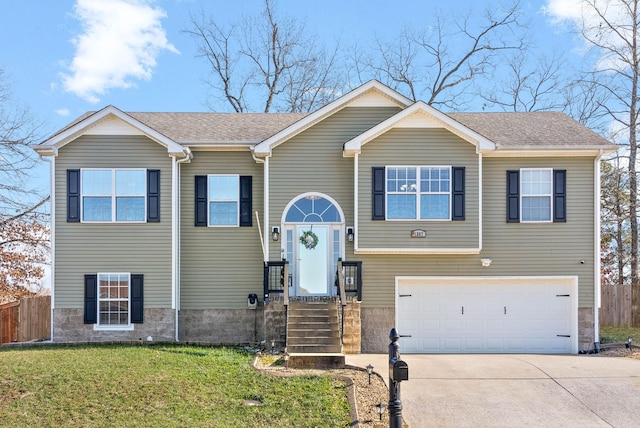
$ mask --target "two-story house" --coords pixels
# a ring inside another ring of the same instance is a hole
[[[143,340],[241,344],[261,341],[309,351],[306,340],[325,330],[338,334],[347,352],[386,352],[390,328],[398,327],[403,352],[481,352],[573,353],[593,347],[598,340],[599,271],[599,163],[617,147],[561,113],[443,113],[422,102],[414,102],[373,80],[311,114],[132,113],[111,106],[84,115],[33,149],[51,159],[53,260],[52,299],[52,338],[53,342]],[[327,317],[313,311],[327,305]]]

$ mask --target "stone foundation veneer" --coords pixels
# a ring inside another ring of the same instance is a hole
[[[254,344],[263,340],[264,333],[263,322],[263,307],[254,309],[180,310],[179,315],[179,341],[183,343],[191,342],[196,343],[238,345]]]
[[[175,310],[169,309],[144,309],[144,323],[133,325],[134,329],[130,331],[106,330],[94,330],[94,324],[84,324],[84,309],[54,309],[53,321],[54,325],[53,342],[58,343],[97,342],[135,342],[146,341],[150,335],[153,342],[175,342]]]
[[[357,354],[361,353],[362,347],[362,328],[361,311],[361,303],[353,299],[348,299],[347,305],[344,308],[344,326],[343,349],[346,354]]]
[[[594,308],[578,308],[578,351],[589,351],[594,349],[595,334],[594,325]]]
[[[362,334],[361,339],[362,343],[361,348],[362,353],[388,353],[388,346],[390,342],[389,337],[390,330],[395,326],[395,308],[391,307],[385,308],[363,308],[361,310],[361,328]]]

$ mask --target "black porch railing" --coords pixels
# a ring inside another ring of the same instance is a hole
[[[286,287],[290,286],[291,279],[288,273],[288,261],[269,261],[264,262],[263,277],[264,298],[265,304],[268,304],[270,295],[271,293],[279,294],[283,294]]]
[[[356,296],[358,302],[362,300],[362,261],[342,261],[342,265],[344,274],[344,281],[345,293],[348,295]]]
[[[271,294],[283,294],[285,290],[285,286],[288,287],[292,285],[292,279],[289,270],[288,261],[268,261],[264,263],[263,277],[264,299],[265,303],[269,303],[269,298]],[[344,274],[344,288],[347,295],[355,296],[359,302],[362,300],[362,261],[341,261]]]

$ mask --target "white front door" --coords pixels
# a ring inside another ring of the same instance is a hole
[[[345,229],[343,213],[335,201],[326,195],[315,193],[305,193],[291,200],[283,213],[282,226],[285,238],[282,243],[281,252],[283,258],[289,261],[289,282],[291,286],[290,291],[293,296],[330,296],[336,293],[334,285],[338,259],[344,256],[344,246],[343,237]],[[310,238],[305,242],[301,242],[302,237]]]
[[[300,296],[325,295],[329,294],[328,288],[330,275],[329,268],[332,264],[329,260],[329,239],[328,226],[318,225],[311,227],[308,225],[300,225],[296,227],[297,231],[297,266],[296,294]],[[312,245],[302,243],[300,238],[306,232],[311,232],[317,236],[317,244],[312,248],[308,248]]]

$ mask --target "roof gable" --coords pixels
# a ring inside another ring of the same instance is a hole
[[[257,156],[263,157],[270,156],[272,149],[346,107],[353,106],[383,107],[394,106],[405,108],[413,103],[412,101],[374,79],[348,93],[272,136],[262,142],[254,147],[254,151]]]
[[[167,149],[169,155],[182,158],[188,156],[188,149],[113,106],[108,106],[100,110],[81,118],[43,142],[33,147],[35,151],[42,155],[57,155],[58,149],[73,141],[82,135],[89,134],[95,135],[100,133],[108,135],[144,135]]]
[[[476,152],[489,151],[496,149],[496,144],[469,128],[454,120],[446,114],[442,113],[423,102],[419,101],[349,141],[344,146],[344,155],[349,157],[361,152],[362,146],[393,128],[407,127],[416,128],[444,128],[468,142],[476,146]]]

